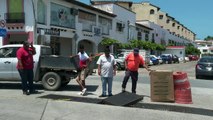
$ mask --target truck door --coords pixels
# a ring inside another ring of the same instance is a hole
[[[11,57],[13,50],[12,48],[1,48],[0,51],[0,79],[5,80],[11,80],[13,79],[12,76],[13,67],[14,59]]]

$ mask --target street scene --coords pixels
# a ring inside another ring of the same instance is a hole
[[[165,65],[151,66],[152,69],[166,69],[176,71],[184,71],[188,73],[188,78],[190,82],[192,93],[192,100],[193,104],[181,104],[170,102],[151,102],[150,97],[150,77],[148,72],[144,68],[140,68],[139,73],[139,77],[137,89],[137,94],[144,95],[144,99],[135,104],[131,106],[126,107],[109,105],[100,104],[99,101],[106,98],[101,98],[97,97],[101,94],[101,82],[100,77],[95,72],[87,78],[86,82],[88,90],[84,97],[78,94],[80,88],[75,80],[70,81],[70,83],[64,88],[57,91],[46,91],[39,82],[35,85],[39,92],[37,94],[33,94],[29,96],[23,96],[21,93],[20,86],[21,86],[20,82],[16,83],[1,82],[0,92],[1,100],[1,117],[2,120],[6,119],[11,120],[15,119],[22,120],[27,120],[32,119],[37,120],[41,119],[43,120],[62,119],[66,120],[73,119],[81,119],[85,118],[90,119],[98,119],[109,120],[113,119],[124,120],[133,119],[135,120],[140,119],[155,120],[159,120],[159,118],[167,120],[174,120],[179,119],[183,120],[192,119],[197,120],[202,119],[206,119],[211,120],[213,115],[212,108],[212,94],[213,92],[212,87],[213,83],[212,80],[199,79],[195,79],[194,72],[194,67],[197,62],[189,62],[185,63],[175,64],[170,65],[166,64]],[[121,86],[124,75],[124,71],[118,71],[118,72],[113,81],[113,95],[121,93]],[[131,92],[131,83],[129,83],[126,90]],[[55,97],[45,97],[51,95]],[[129,115],[134,113],[134,117]]]
[[[0,120],[76,120],[80,119],[95,120],[170,120],[213,120],[213,39],[211,21],[211,17],[209,11],[211,11],[213,2],[209,1],[204,2],[201,9],[199,2],[179,0],[174,2],[169,0],[161,1],[150,0],[146,1],[136,0],[0,0],[0,116]]]

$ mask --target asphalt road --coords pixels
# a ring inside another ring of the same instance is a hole
[[[151,70],[171,70],[175,72],[179,71],[184,72],[186,72],[189,80],[191,84],[191,86],[195,87],[208,88],[212,88],[213,84],[213,78],[209,78],[197,79],[195,77],[195,66],[197,62],[198,61],[194,61],[190,62],[176,64],[163,64],[159,65],[149,66]],[[139,78],[138,83],[146,84],[150,84],[150,78],[149,74],[144,68],[140,68],[139,71]],[[118,71],[117,75],[114,78],[114,82],[122,82],[125,72],[126,71]],[[100,78],[96,76],[89,76],[94,80],[100,80]]]

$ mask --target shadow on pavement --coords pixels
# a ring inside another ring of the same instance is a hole
[[[20,89],[21,91],[22,85],[21,87],[21,82],[12,82],[8,83],[4,82],[5,83],[0,83],[0,89]],[[77,85],[68,85],[66,86],[61,88],[60,87],[58,91],[80,91],[80,87]],[[91,91],[92,92],[97,90],[98,86],[96,85],[87,85],[86,88],[87,86],[87,91]],[[35,84],[34,85],[35,89],[38,90],[44,90],[43,86],[42,85],[42,84],[37,83]]]
[[[79,91],[79,93],[81,89],[79,85],[68,85],[64,87],[59,89],[59,91]],[[93,92],[97,90],[98,86],[99,85],[86,85],[87,91],[89,91]]]

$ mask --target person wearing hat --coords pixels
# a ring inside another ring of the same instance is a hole
[[[33,74],[34,76],[33,69],[34,68],[33,55],[37,54],[36,53],[35,48],[34,49],[33,44],[28,42],[29,41],[24,41],[23,46],[24,47],[19,48],[16,53],[16,57],[17,55],[18,62],[16,67],[20,75],[22,84],[22,90],[24,95],[28,95],[34,93],[38,92],[36,91],[35,91],[33,83]]]
[[[100,56],[97,62],[98,66],[98,75],[102,76],[101,77],[102,85],[102,94],[98,97],[106,97],[106,91],[107,93],[106,87],[108,84],[108,96],[112,96],[113,95],[112,92],[112,86],[113,76],[116,75],[116,62],[113,55],[110,55],[110,51],[109,47],[106,47],[104,51],[104,54]]]
[[[129,77],[131,77],[132,81],[132,93],[136,93],[136,89],[138,78],[138,69],[141,64],[147,71],[151,71],[150,70],[145,64],[143,57],[140,55],[139,54],[139,50],[138,48],[134,48],[133,52],[130,53],[126,56],[125,61],[125,68],[126,66],[125,76],[122,83],[122,92],[125,92],[126,85],[128,81]]]

